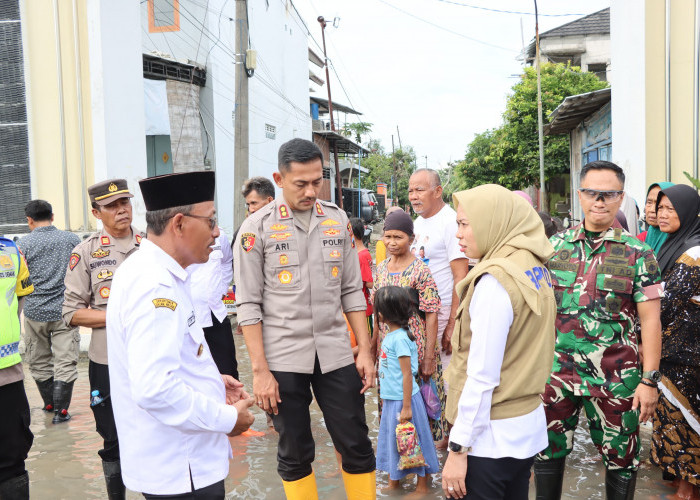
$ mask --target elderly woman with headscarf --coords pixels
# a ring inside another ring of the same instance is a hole
[[[660,191],[656,204],[658,227],[669,236],[657,254],[665,287],[664,296],[661,302],[662,341],[660,397],[655,413],[651,452],[651,459],[657,465],[680,480],[675,499],[697,498],[692,492],[700,483],[700,218],[700,197],[694,188],[684,185],[676,185]]]
[[[446,397],[442,375],[442,367],[439,353],[441,348],[437,343],[437,313],[440,308],[440,300],[437,287],[428,267],[422,260],[411,253],[410,247],[414,239],[413,222],[410,216],[400,208],[389,214],[385,220],[383,238],[389,258],[378,264],[372,292],[372,300],[377,290],[385,286],[397,286],[409,288],[417,309],[409,321],[409,331],[416,339],[418,354],[419,374],[425,382],[431,377],[437,391],[436,395],[441,402],[442,411],[438,420],[429,419],[434,440],[440,442],[447,436],[447,423],[444,412]],[[387,325],[377,323],[375,317],[375,331],[380,333],[374,336],[373,345],[380,345],[388,331]],[[381,412],[381,398],[379,402]]]
[[[648,189],[644,210],[645,219],[647,226],[647,230],[639,234],[638,238],[642,241],[646,242],[652,249],[656,256],[669,235],[661,231],[657,221],[656,207],[658,195],[661,190],[674,186],[674,183],[668,182],[660,182],[651,184]]]
[[[527,499],[530,474],[535,455],[547,446],[547,422],[540,395],[544,390],[553,363],[556,307],[550,276],[545,264],[555,251],[546,236],[539,215],[522,198],[497,185],[485,185],[454,194],[460,247],[466,256],[481,260],[457,286],[457,293],[461,300],[452,341],[453,357],[446,374],[448,385],[447,417],[454,425],[450,433],[449,454],[442,473],[442,485],[447,498],[460,498],[468,493],[468,498],[522,500]]]

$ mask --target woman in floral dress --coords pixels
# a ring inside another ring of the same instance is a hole
[[[444,388],[437,336],[437,313],[440,308],[440,300],[435,282],[426,264],[410,253],[410,246],[413,240],[413,223],[409,215],[400,209],[388,215],[385,221],[383,239],[389,258],[378,264],[372,295],[380,288],[386,286],[400,286],[416,290],[411,294],[417,297],[418,312],[409,320],[409,329],[416,339],[419,365],[419,378],[427,379],[432,378],[437,388],[437,395],[441,403],[442,410],[439,420],[429,419],[434,440],[443,441],[447,436],[448,429],[445,414],[446,394]],[[376,324],[373,342],[379,346],[387,333],[386,325]],[[381,415],[381,399],[379,402]]]

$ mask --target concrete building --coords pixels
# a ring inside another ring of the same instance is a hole
[[[235,54],[235,42],[244,19],[236,21],[236,2],[183,0],[145,0],[141,2],[107,2],[96,0],[7,0],[0,3],[0,29],[8,42],[7,56],[1,61],[5,84],[0,89],[0,184],[5,202],[0,209],[0,230],[4,235],[27,231],[23,205],[32,198],[43,198],[53,204],[58,227],[76,231],[92,231],[97,225],[91,214],[85,187],[111,177],[126,177],[134,194],[134,219],[136,226],[145,227],[145,209],[136,183],[149,175],[209,168],[217,172],[217,208],[221,226],[232,234],[234,227],[234,160],[235,118],[245,101],[235,87],[234,69],[245,60],[244,54]],[[308,31],[296,10],[282,3],[258,2],[248,4],[249,47],[256,52],[257,69],[248,73],[249,176],[270,176],[277,167],[277,151],[280,144],[294,137],[312,138],[309,110]]]
[[[610,41],[611,37],[610,16],[610,8],[607,8],[540,34],[540,53],[542,62],[569,63],[573,66],[579,66],[584,71],[596,73],[601,80],[610,80]],[[527,48],[526,60],[529,64],[534,65],[536,47],[534,39]]]
[[[615,144],[612,154],[613,160],[627,171],[627,188],[639,203],[643,203],[648,185],[654,182],[667,181],[686,183],[685,171],[698,176],[698,148],[700,137],[700,72],[700,15],[696,2],[689,0],[617,0],[611,3],[611,54],[615,82],[612,92],[612,133]]]

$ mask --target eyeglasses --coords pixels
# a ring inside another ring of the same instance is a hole
[[[201,216],[197,215],[187,214],[182,214],[183,216],[207,220],[209,222],[209,226],[210,230],[214,230],[214,229],[217,225],[217,219],[214,217]]]
[[[621,190],[609,191],[581,188],[578,190],[586,199],[596,201],[601,200],[607,204],[614,203],[620,199],[624,192]]]

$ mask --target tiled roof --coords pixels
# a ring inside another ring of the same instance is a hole
[[[606,8],[599,11],[540,34],[540,38],[560,36],[584,35],[597,34],[610,34],[610,8]]]

